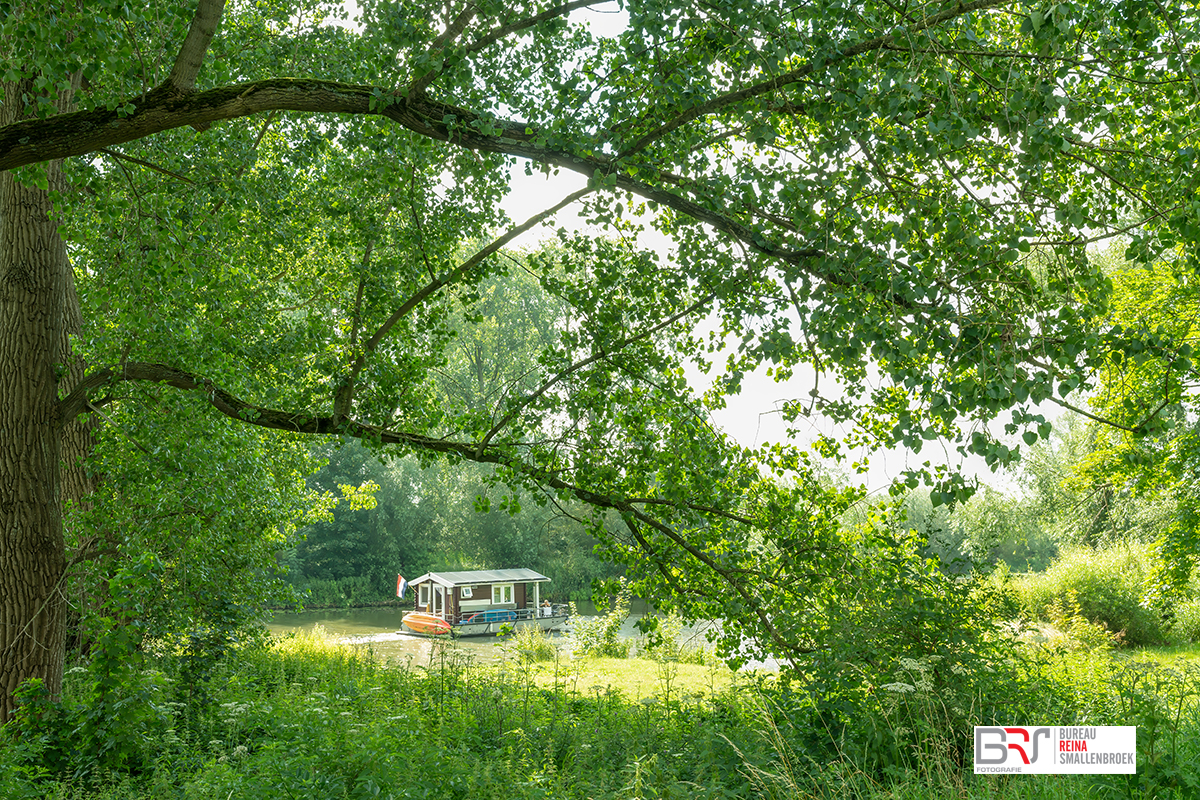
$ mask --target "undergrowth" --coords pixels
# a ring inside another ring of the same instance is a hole
[[[581,665],[603,663],[557,656],[540,664],[520,654],[499,664],[478,664],[449,643],[439,644],[427,664],[379,662],[369,651],[347,648],[316,631],[239,649],[214,666],[201,704],[193,703],[172,657],[150,658],[139,667],[135,687],[155,686],[147,712],[124,715],[106,727],[96,720],[80,726],[95,676],[84,669],[69,673],[64,701],[53,703],[34,685],[24,690],[22,712],[0,741],[0,797],[74,800],[280,798],[688,798],[729,798],[1120,797],[1193,797],[1199,791],[1192,766],[1200,756],[1196,699],[1200,692],[1200,673],[1184,664],[1165,667],[1060,647],[1031,649],[1011,662],[987,665],[1001,673],[986,680],[960,675],[961,666],[932,658],[901,660],[893,682],[854,697],[761,673],[739,673],[733,683],[720,685],[660,653],[657,660],[615,662],[645,674],[655,693],[636,697],[613,685],[582,676]],[[1138,724],[1140,773],[1135,776],[974,776],[959,725],[981,724],[997,713],[1011,713],[1010,724]],[[121,751],[124,760],[101,763],[79,746],[79,735]],[[992,696],[999,681],[1009,681],[1027,695],[1020,703]]]

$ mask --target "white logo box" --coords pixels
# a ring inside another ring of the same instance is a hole
[[[1136,774],[1136,726],[976,726],[974,730],[974,774]]]

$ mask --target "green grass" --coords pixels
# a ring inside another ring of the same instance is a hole
[[[1119,661],[1142,662],[1151,662],[1167,666],[1180,666],[1190,664],[1200,665],[1200,643],[1183,644],[1157,647],[1130,648],[1114,652],[1112,657]]]
[[[0,798],[46,797],[70,800],[282,798],[612,798],[722,798],[982,798],[1181,797],[1197,755],[1196,682],[1172,682],[1172,672],[1145,665],[1157,657],[1176,667],[1194,662],[1200,648],[1143,650],[1139,660],[1059,650],[1033,663],[1049,680],[1045,719],[1011,720],[1015,725],[1085,722],[1141,725],[1145,771],[1136,782],[1091,776],[974,776],[961,760],[968,743],[902,738],[914,755],[907,767],[877,771],[841,752],[813,745],[814,716],[805,698],[766,676],[714,667],[636,659],[516,660],[483,665],[446,646],[424,667],[379,662],[369,651],[349,649],[317,633],[292,636],[237,653],[220,666],[207,686],[181,686],[168,660],[153,667],[164,693],[155,700],[162,724],[139,730],[111,730],[108,735],[136,739],[141,754],[120,771],[107,771],[78,751],[67,752],[70,767],[57,775],[38,771],[49,759],[53,736],[8,738],[0,751]],[[86,673],[69,674],[68,704],[78,699]],[[70,746],[70,724],[63,723],[64,742]]]
[[[637,702],[670,695],[696,697],[714,697],[736,686],[739,674],[718,663],[711,666],[639,659],[595,658],[579,659],[567,659],[535,665],[531,672],[534,681],[541,688],[552,688],[557,684],[574,693],[585,694],[616,692],[626,699]],[[744,682],[747,675],[741,674]]]

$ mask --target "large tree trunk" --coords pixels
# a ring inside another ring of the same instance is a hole
[[[62,522],[62,428],[58,405],[58,382],[66,365],[62,359],[70,283],[66,247],[59,236],[48,192],[20,185],[10,172],[0,173],[0,595],[5,599],[0,627],[0,723],[12,716],[15,691],[24,680],[38,677],[53,696],[61,690],[66,626],[64,591],[65,552]],[[7,85],[0,124],[11,123],[22,107],[21,94],[31,88],[27,85]],[[47,166],[51,188],[62,186],[61,165],[57,161]]]

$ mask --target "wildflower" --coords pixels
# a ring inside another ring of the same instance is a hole
[[[234,758],[241,758],[246,757],[249,753],[247,745],[237,745],[232,754]]]
[[[906,657],[899,658],[899,664],[902,669],[913,671],[923,671],[923,667],[919,662],[914,659]]]
[[[885,690],[902,694],[910,693],[914,691],[915,687],[911,684],[900,682],[894,682],[896,683],[885,684],[880,687]]]
[[[956,675],[964,675],[968,674],[968,670],[960,664],[953,664],[950,668],[952,673]]]

